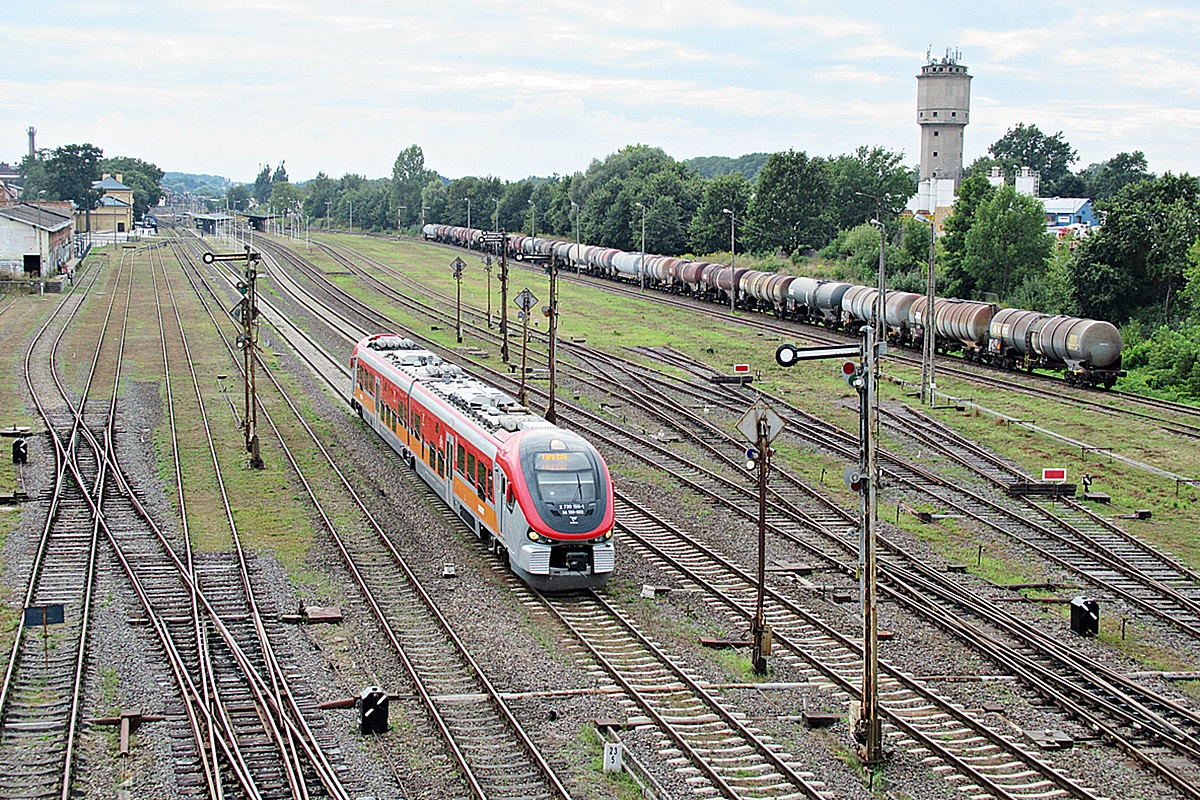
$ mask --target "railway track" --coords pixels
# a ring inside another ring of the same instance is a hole
[[[951,375],[968,383],[996,387],[1008,392],[1066,403],[1098,413],[1120,417],[1131,417],[1156,425],[1173,434],[1192,440],[1200,439],[1200,407],[1118,391],[1097,392],[1069,387],[1060,378],[1034,373],[1011,373],[980,365],[967,364],[960,358],[942,354],[937,358],[938,375]],[[647,292],[622,282],[605,280],[562,269],[559,273],[560,280],[568,280],[595,287],[630,299],[651,300],[726,322],[735,321],[740,325],[794,342],[841,345],[857,343],[858,338],[839,331],[782,320],[765,314],[743,311],[731,316],[727,307],[683,296],[652,290]],[[889,352],[888,359],[920,370],[921,358],[897,348]],[[441,247],[456,253],[471,252],[451,245],[429,242],[429,246]],[[540,272],[541,266],[529,266],[513,260],[514,267]],[[1125,405],[1114,405],[1113,399]]]
[[[992,531],[1016,541],[1044,559],[1114,595],[1166,625],[1173,626],[1193,637],[1200,638],[1200,588],[1194,572],[1125,533],[1118,549],[1105,548],[1103,540],[1080,529],[1065,513],[1094,525],[1095,517],[1076,513],[1083,509],[1066,506],[1061,514],[1049,504],[1026,501],[1012,507],[966,487],[959,482],[947,480],[886,449],[880,454],[886,480],[893,489],[905,489],[920,493],[942,510],[973,519]],[[983,476],[982,461],[996,467],[994,460],[983,455],[980,448],[931,420],[922,424],[911,413],[901,421],[885,411],[885,420],[897,420],[888,427],[897,435],[914,438],[922,448],[933,448]],[[785,416],[793,433],[811,445],[830,452],[849,463],[857,462],[859,446],[857,435],[833,426],[776,397],[768,398]],[[642,351],[705,379],[708,370],[680,354],[662,350]],[[726,389],[723,400],[715,397],[711,402],[731,413],[739,413],[753,400],[743,392]],[[706,379],[703,385],[692,385],[692,394],[711,390]],[[993,484],[1002,489],[1012,482],[993,477]],[[920,423],[935,433],[919,437]],[[1108,525],[1109,533],[1120,531],[1115,525]],[[1125,558],[1136,551],[1138,558]]]
[[[172,736],[178,766],[186,773],[178,784],[182,795],[217,797],[228,793],[254,798],[349,797],[298,711],[255,604],[248,563],[217,559],[199,565],[183,562],[143,505],[119,461],[117,442],[124,431],[118,401],[126,337],[139,263],[147,251],[124,251],[95,352],[76,401],[56,367],[62,335],[82,304],[75,302],[65,323],[49,337],[44,326],[26,357],[28,390],[50,433],[56,460],[56,480],[49,502],[43,553],[31,571],[31,594],[61,594],[61,582],[94,586],[98,551],[105,547],[138,601],[178,694],[193,746],[181,745],[187,734]],[[25,776],[1,796],[67,798],[75,792],[76,741],[82,729],[81,685],[89,659],[85,627],[90,616],[90,597],[85,590],[82,597],[68,596],[68,630],[77,629],[78,639],[68,636],[53,665],[74,667],[74,688],[67,692],[57,674],[38,677],[44,709],[38,709],[40,747],[12,741],[0,745],[0,758],[20,767],[4,774]],[[21,689],[31,661],[18,651],[10,662],[4,693],[4,736],[15,738],[32,728],[17,721],[30,708],[29,693]],[[60,563],[60,555],[86,552],[87,570]],[[160,336],[164,330],[156,276],[151,274]],[[102,389],[109,394],[102,413],[89,398]],[[125,303],[118,322],[113,310],[119,297]],[[18,635],[18,649],[32,638]],[[244,652],[256,644],[261,648],[256,655]],[[162,340],[165,373],[168,344]]]
[[[1187,704],[1162,695],[1069,648],[1064,643],[985,603],[973,590],[956,584],[886,537],[880,537],[882,595],[895,599],[1004,665],[1071,714],[1088,720],[1092,726],[1189,796],[1195,796],[1200,762],[1197,758],[1197,712]],[[791,539],[815,556],[825,555],[829,544],[843,547],[843,557],[831,563],[845,573],[855,555],[854,541],[840,535],[846,523],[856,524],[854,517],[815,494],[792,492],[786,484],[783,491],[776,490],[774,514],[769,514],[768,529],[780,537]],[[793,540],[795,527],[775,524],[780,515],[811,528],[812,516],[787,510],[811,502],[805,497],[820,500],[830,514],[841,517],[842,525],[825,532],[824,544],[813,545],[806,539]],[[802,430],[807,423],[790,415],[805,415],[777,401],[774,408],[792,423],[791,431]],[[736,513],[747,492],[720,502]],[[729,409],[745,409],[749,399],[740,396]],[[725,459],[734,470],[740,455],[730,452]],[[826,430],[813,440],[828,447]],[[982,632],[989,627],[1002,632],[1001,637]],[[726,444],[730,451],[741,448],[730,439]],[[965,612],[976,621],[968,624],[961,615]]]
[[[571,795],[459,637],[385,531],[375,513],[281,387],[269,372],[265,376],[277,394],[270,404],[302,428],[309,444],[318,450],[331,478],[352,501],[363,525],[337,524],[318,493],[318,479],[303,469],[269,405],[264,405],[264,416],[291,467],[299,477],[324,526],[383,637],[394,652],[461,773],[468,793],[479,798],[567,798]],[[192,262],[193,288],[200,294],[214,325],[218,325],[213,309],[223,307],[223,302]],[[347,373],[342,381],[330,386],[349,402],[344,393],[351,380]],[[225,345],[233,354],[234,344],[226,338]]]
[[[1164,701],[1173,718],[1185,720],[1184,727],[1180,728],[1169,724],[1158,728],[1157,734],[1147,737],[1135,735],[1142,729],[1135,715],[1118,715],[1107,722],[1097,719],[1094,723],[1096,729],[1104,731],[1153,770],[1178,787],[1189,787],[1195,773],[1195,766],[1188,761],[1194,758],[1187,726],[1192,724],[1190,712],[1175,701],[1156,696],[1146,704],[1133,698],[1155,695],[1143,687],[1123,682],[1116,693],[1116,704],[1108,702],[1112,688],[1100,685],[1091,697],[1093,707],[1103,709],[1117,708],[1124,702],[1153,718],[1158,716],[1156,709]],[[1076,672],[1072,679],[1077,680],[1096,665],[1073,661],[1061,647],[1057,653],[1043,652],[1042,656],[1047,662],[1025,674],[1040,690],[1064,703],[1068,711],[1075,714],[1081,707],[1069,699],[1077,690],[1069,681],[1057,677],[1048,683],[1037,677],[1039,670],[1061,669],[1062,664],[1073,664],[1067,672]],[[947,630],[956,631],[969,641],[975,640],[975,645],[999,657],[1002,664],[1016,651],[978,640],[975,636],[963,632],[962,624],[947,609],[967,609],[982,620],[989,620],[989,613],[978,605],[963,604],[964,597],[960,594],[956,597],[952,596],[946,607],[935,610],[928,604],[921,613],[935,619]],[[820,526],[825,522],[805,513],[792,521],[805,527]],[[1023,626],[1009,621],[1008,634],[1017,633],[1017,638],[1030,636],[1028,631],[1022,631]],[[685,483],[692,483],[690,468],[674,474]],[[925,589],[936,588],[942,581],[940,577],[931,582],[922,577]],[[619,383],[626,389],[637,379],[627,374]],[[1124,728],[1133,731],[1136,742],[1122,736],[1120,732]],[[1171,741],[1167,747],[1162,747],[1156,736]],[[837,511],[827,508],[825,513],[837,518]],[[932,484],[945,487],[945,482],[934,478]],[[654,449],[644,441],[640,443],[642,449]],[[592,370],[593,377],[603,374],[604,370]],[[737,410],[743,409],[748,400],[742,399]],[[598,439],[602,434],[592,431],[589,435]],[[944,598],[947,590],[938,588]],[[917,563],[916,559],[909,557],[909,563]],[[1164,619],[1170,616],[1158,610]],[[1012,515],[1003,515],[1006,519],[1013,520]],[[1184,758],[1177,758],[1178,753],[1186,754]],[[842,518],[842,524],[853,521]],[[1153,611],[1153,605],[1142,604]],[[842,569],[846,568],[846,561],[842,560]],[[923,481],[926,476],[917,476]],[[1176,755],[1169,754],[1173,749]]]
[[[1000,759],[996,759],[1007,769],[1012,769],[1011,765],[1013,756],[1007,756]],[[614,435],[612,431],[606,431],[600,435],[602,435],[611,442],[613,435]],[[960,757],[954,755],[953,751],[946,751],[948,759],[953,761]],[[1088,790],[1077,787],[1080,793],[1079,796],[1091,796]],[[1044,788],[1043,784],[1040,784],[1040,780],[1043,778],[1039,778],[1039,780],[1033,783],[1038,783],[1040,788]],[[572,414],[573,416],[576,410],[572,409]],[[1021,762],[1025,762],[1025,758],[1021,758]],[[939,715],[942,713],[938,710],[937,714]],[[1010,744],[1009,747],[1013,747]],[[1069,781],[1066,782],[1069,784]]]

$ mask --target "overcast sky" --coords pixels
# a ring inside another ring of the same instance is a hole
[[[397,153],[414,142],[423,147],[427,166],[449,177],[492,174],[507,179],[574,172],[630,143],[657,145],[676,158],[796,149],[824,156],[878,144],[919,159],[915,77],[931,48],[935,58],[956,47],[974,78],[964,157],[968,163],[1019,121],[1063,134],[1080,153],[1077,167],[1140,148],[1153,171],[1196,172],[1200,131],[1200,6],[1193,0],[990,3],[951,1],[751,2],[740,0],[490,0],[192,0],[180,2],[9,0],[0,29],[0,160],[17,162],[27,151],[26,127],[36,127],[39,148],[90,141],[109,155],[139,156],[168,171],[205,172],[251,182],[262,163],[284,160],[292,181],[351,172],[377,177],[389,175]]]

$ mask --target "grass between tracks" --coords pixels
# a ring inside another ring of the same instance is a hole
[[[851,432],[858,426],[852,391],[842,380],[835,364],[804,361],[789,369],[776,366],[773,354],[782,337],[749,332],[735,322],[747,314],[739,312],[730,321],[609,293],[563,280],[560,284],[560,337],[585,339],[589,345],[639,360],[625,348],[637,345],[668,345],[726,373],[734,363],[747,363],[763,373],[756,385]],[[1111,517],[1146,508],[1154,512],[1151,521],[1117,521],[1128,529],[1200,570],[1200,538],[1194,535],[1194,521],[1200,513],[1200,487],[1181,486],[1094,452],[1084,453],[1045,436],[974,413],[934,410],[933,416],[1035,474],[1044,466],[1065,467],[1074,481],[1086,471],[1095,477],[1094,489],[1112,495],[1112,505],[1095,507],[1098,513]],[[1118,417],[1064,403],[978,386],[942,373],[938,390],[952,396],[969,397],[983,406],[1071,437],[1183,475],[1200,476],[1200,449],[1146,420]],[[1001,585],[1042,580],[1045,568],[1007,541],[964,521],[947,520],[938,525],[924,525],[904,513],[889,520],[925,540],[949,561],[964,564],[980,577]],[[434,290],[453,298],[455,287],[449,265],[457,253],[410,240],[334,235],[329,241],[353,248],[394,267]],[[776,443],[780,465],[829,490],[844,507],[852,508],[855,500],[842,486],[841,471],[847,464],[818,454],[784,434]],[[463,255],[468,264],[462,284],[462,305],[482,310],[487,304],[487,285],[479,257]],[[510,296],[527,287],[545,304],[548,296],[548,276],[515,267],[511,268]],[[349,290],[379,305],[374,293],[315,250],[309,255]],[[428,320],[414,319],[410,313],[393,310],[395,319],[444,346],[453,347],[453,330],[431,330]],[[884,402],[916,404],[903,387],[888,382],[879,391]],[[913,370],[891,362],[886,367],[888,374],[914,382],[919,377]],[[467,332],[463,344],[492,352],[495,366],[495,346],[471,338]],[[958,467],[939,465],[941,473],[967,481],[967,473]],[[647,476],[635,470],[617,475],[618,482],[645,480]],[[1093,391],[1085,396],[1116,406],[1124,402]],[[884,493],[883,505],[910,501]],[[493,310],[499,307],[498,283],[493,279]],[[806,344],[800,328],[793,343]],[[945,511],[927,506],[919,510]]]
[[[636,345],[668,345],[726,373],[734,363],[747,363],[763,373],[757,385],[852,432],[857,426],[851,391],[830,362],[801,362],[789,369],[774,365],[774,350],[782,338],[748,332],[724,319],[706,317],[566,281],[560,282],[560,337],[586,338],[589,345],[636,359],[626,348]],[[1044,467],[1064,467],[1076,483],[1084,472],[1094,476],[1093,489],[1111,494],[1112,505],[1094,507],[1102,516],[1117,517],[1145,508],[1154,516],[1145,522],[1116,521],[1131,531],[1200,570],[1200,538],[1194,535],[1195,520],[1200,514],[1200,487],[1181,486],[1096,452],[1083,452],[1051,438],[977,414],[938,408],[931,415],[1036,475]],[[948,396],[969,397],[984,407],[1025,420],[1093,446],[1101,447],[1181,475],[1200,476],[1200,449],[1151,422],[972,384],[942,373],[937,387]],[[978,530],[976,525],[951,520],[929,526],[901,514],[898,523],[931,544],[948,559],[997,584],[1037,582],[1045,568],[1031,561],[1007,540]],[[456,253],[420,242],[336,235],[331,240],[377,258],[448,296],[454,296],[455,284],[449,265]],[[776,442],[780,465],[829,490],[846,507],[854,502],[841,483],[841,469],[847,465],[791,441],[786,434]],[[462,284],[462,305],[482,309],[488,303],[485,276],[478,255],[462,255],[468,266]],[[548,278],[540,272],[511,269],[510,296],[527,287],[544,303],[548,295]],[[880,389],[884,403],[917,403],[902,386],[887,382]],[[910,368],[888,363],[887,373],[915,382],[919,376]],[[430,331],[426,335],[449,347],[455,331]],[[1099,391],[1085,396],[1112,406],[1124,403]],[[939,471],[968,481],[965,471],[942,464]],[[647,480],[635,470],[618,480]],[[497,282],[493,281],[493,310],[500,304]],[[494,346],[469,340],[463,343],[491,351]],[[336,276],[349,288],[357,284],[348,276]],[[796,343],[803,344],[803,332],[798,330]]]
[[[268,549],[278,557],[296,583],[318,583],[303,565],[314,533],[304,500],[261,412],[258,420],[264,470],[250,470],[240,419],[242,408],[242,384],[238,367],[175,261],[168,257],[167,268],[188,341],[196,384],[186,368],[187,356],[180,343],[179,327],[171,313],[164,318],[180,461],[180,473],[189,532],[195,551],[214,552],[232,549],[229,516],[233,517],[244,546],[251,550]],[[155,444],[159,457],[159,470],[170,500],[178,511],[177,485],[172,459],[170,422],[166,415],[165,389],[161,389],[163,415],[155,430]],[[148,344],[138,352],[137,370],[162,378],[161,346]],[[152,312],[153,294],[148,288],[145,331],[148,337],[158,339],[157,322]],[[199,403],[203,404],[213,442],[210,450]],[[219,324],[227,322],[221,305],[212,310]],[[165,306],[170,299],[160,277],[159,296]],[[268,349],[262,353],[268,369],[273,368],[274,355]],[[226,510],[219,491],[222,482],[229,500],[230,512]],[[265,402],[269,391],[263,381],[259,388]],[[220,483],[213,465],[213,452],[220,469]],[[222,332],[232,337],[232,324]],[[201,399],[197,401],[197,382]]]

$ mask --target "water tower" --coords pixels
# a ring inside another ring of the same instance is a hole
[[[963,167],[963,129],[969,123],[970,77],[964,65],[958,63],[961,55],[958,50],[948,51],[940,61],[927,56],[927,61],[917,78],[918,123],[921,127],[920,181],[932,179],[952,180],[956,189],[961,180]]]

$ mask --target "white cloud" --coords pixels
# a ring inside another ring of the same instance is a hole
[[[920,15],[901,4],[874,2],[840,8],[817,2],[764,3],[745,0],[666,0],[660,3],[581,0],[456,0],[428,6],[388,1],[234,0],[89,3],[48,0],[39,6],[21,3],[0,31],[0,160],[14,160],[24,151],[26,125],[36,125],[43,146],[93,140],[108,152],[145,156],[165,167],[252,177],[260,160],[285,158],[297,179],[317,172],[387,174],[397,151],[415,141],[425,148],[429,166],[452,175],[489,173],[511,178],[584,169],[589,161],[633,142],[652,142],[678,157],[793,147],[831,155],[868,143],[916,153],[915,78],[928,45],[938,57],[946,43],[961,48],[974,76],[972,124],[967,131],[968,160],[1018,121],[1063,133],[1080,151],[1105,157],[1120,150],[1144,149],[1158,170],[1190,163],[1200,123],[1194,110],[1199,57],[1192,46],[1200,21],[1190,5],[1165,0],[1149,10],[1133,0],[1038,17],[1029,5],[984,9],[936,1]]]

